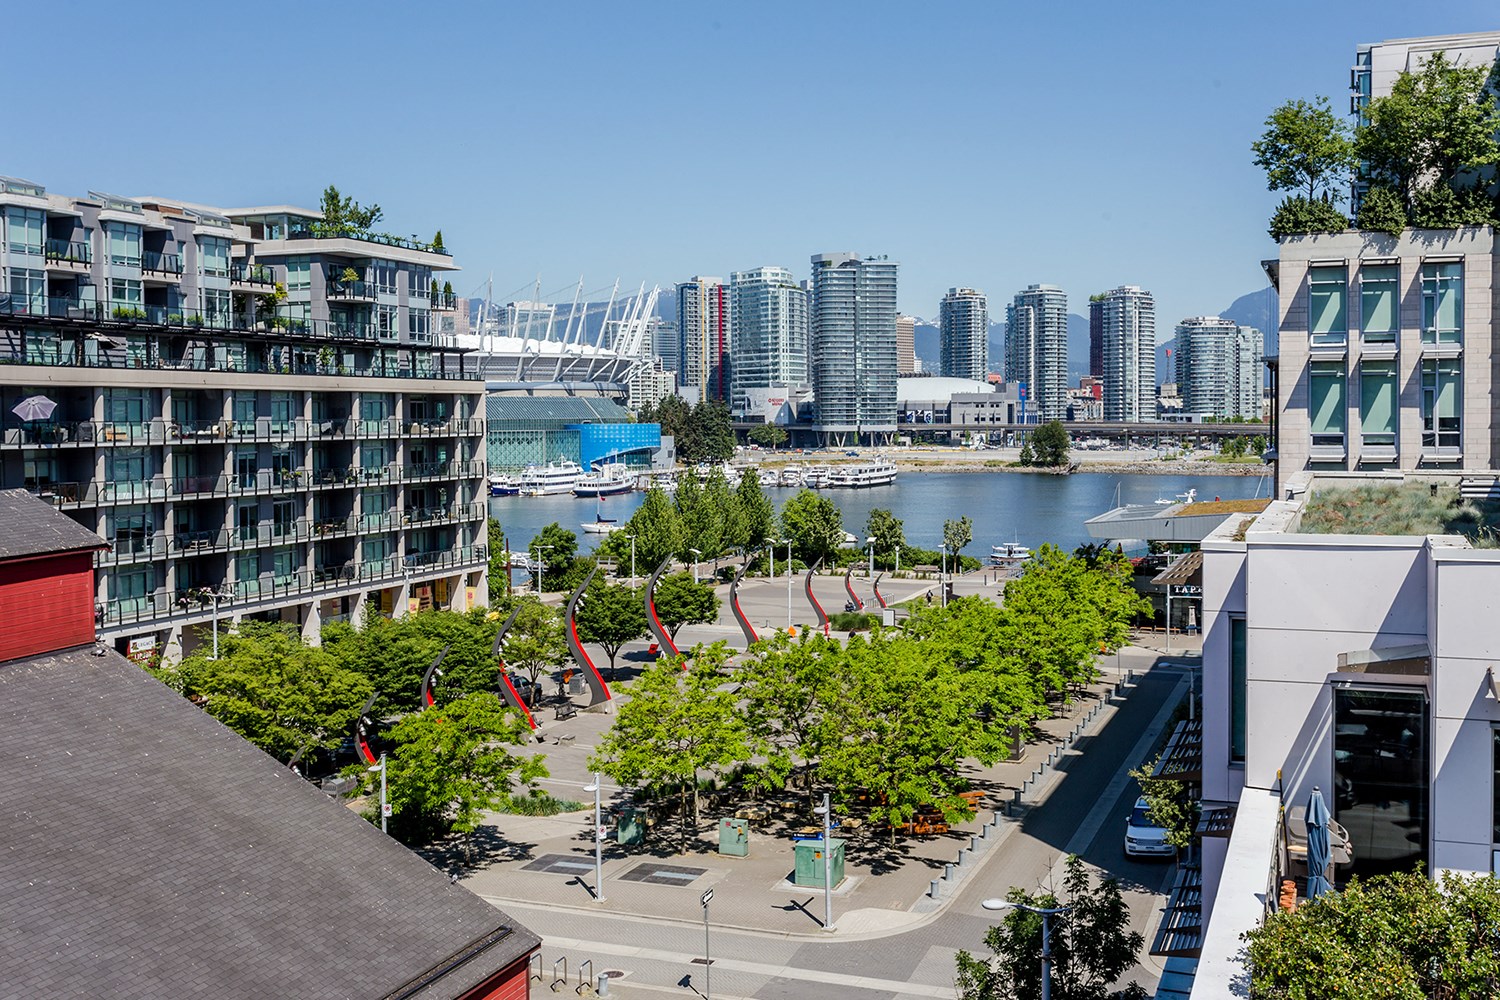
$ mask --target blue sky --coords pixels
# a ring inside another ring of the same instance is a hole
[[[1257,261],[1274,253],[1264,223],[1275,202],[1247,151],[1270,109],[1286,98],[1326,94],[1347,108],[1348,71],[1357,42],[1500,27],[1494,0],[1342,3],[702,3],[258,3],[30,3],[10,11],[6,71],[12,114],[29,118],[0,147],[0,170],[66,193],[156,194],[222,205],[315,202],[326,183],[385,209],[387,231],[428,237],[439,227],[462,267],[454,288],[472,294],[491,276],[500,301],[539,278],[545,294],[585,279],[585,288],[661,283],[775,263],[806,277],[810,254],[845,249],[901,261],[901,309],[931,317],[945,288],[965,284],[988,292],[994,317],[1017,289],[1037,281],[1062,285],[1079,313],[1091,291],[1137,283],[1156,293],[1160,337],[1181,317],[1216,311],[1264,283]]]

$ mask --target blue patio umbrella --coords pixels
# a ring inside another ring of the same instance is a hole
[[[1321,790],[1315,787],[1310,797],[1306,811],[1308,877],[1306,894],[1309,899],[1314,899],[1323,893],[1333,889],[1325,874],[1330,867],[1331,855],[1330,816]]]

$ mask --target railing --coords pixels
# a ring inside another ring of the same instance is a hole
[[[400,237],[390,234],[344,229],[340,230],[316,224],[321,228],[295,228],[288,231],[286,239],[348,239],[354,241],[432,253],[444,256],[452,256],[451,251],[414,239]]]
[[[360,530],[357,517],[353,513],[340,517],[325,517],[315,518],[313,525],[313,535],[319,538],[347,536]]]
[[[224,528],[184,531],[178,532],[173,537],[173,547],[181,553],[188,554],[225,548],[228,546],[228,533]]]
[[[327,286],[327,299],[334,300],[375,299],[375,290],[371,284],[363,280],[341,281],[330,282]]]
[[[367,580],[399,576],[402,570],[401,559],[393,555],[381,559],[364,561],[357,565],[357,577],[361,580]]]
[[[182,275],[183,269],[180,255],[151,251],[144,251],[141,256],[141,271],[146,272],[174,275]]]
[[[448,293],[439,293],[439,295],[430,295],[430,305],[433,310],[446,311],[456,310],[457,306],[457,298],[456,294]]]
[[[231,283],[260,285],[270,287],[275,285],[274,274],[268,266],[262,265],[252,265],[241,263],[231,264],[230,273]]]
[[[157,370],[257,374],[310,375],[343,378],[386,378],[407,380],[479,382],[483,377],[475,370],[459,371],[391,364],[354,366],[308,362],[269,363],[256,356],[235,358],[227,355],[220,347],[213,359],[197,358],[174,359],[151,355],[100,352],[80,358],[71,344],[63,345],[63,350],[52,356],[34,349],[23,351],[13,342],[0,346],[0,365],[30,365],[53,368],[147,369]],[[389,436],[395,436],[400,430],[393,430]],[[116,321],[130,323],[130,318]]]
[[[251,548],[290,544],[306,541],[314,534],[312,524],[303,518],[292,522],[261,521],[251,525],[240,525],[230,533],[229,544],[230,549]]]
[[[404,566],[409,569],[427,569],[451,566],[469,565],[487,560],[488,556],[487,545],[464,546],[457,550],[451,549],[444,549],[427,552],[410,553],[404,557]]]
[[[316,568],[313,573],[313,583],[324,585],[352,581],[356,578],[356,566],[352,561],[335,566],[321,566]],[[328,618],[324,618],[325,623]]]
[[[398,513],[394,510],[381,513],[360,514],[358,531],[363,534],[395,530],[398,525]]]
[[[222,474],[179,475],[172,480],[169,491],[173,496],[186,497],[209,495],[222,495],[228,492],[228,478]]]
[[[168,535],[159,532],[149,535],[117,537],[111,541],[110,548],[99,551],[95,565],[113,565],[132,562],[142,559],[151,559],[165,557],[168,549]]]
[[[65,263],[79,265],[89,265],[92,260],[92,254],[91,245],[87,242],[76,242],[54,239],[47,239],[45,246],[45,259],[50,262]]]

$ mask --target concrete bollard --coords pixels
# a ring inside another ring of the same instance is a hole
[[[1018,789],[1013,791],[1013,803],[1018,806],[1021,804],[1022,796],[1022,790]]]
[[[980,836],[971,836],[970,839],[969,849],[971,852],[977,852],[979,848],[979,844]]]
[[[957,863],[960,868],[966,865],[970,859],[970,851],[966,848],[961,848],[958,853]]]
[[[979,836],[982,839],[988,840],[990,835],[990,831],[994,823],[993,819],[988,823],[984,824],[981,828]]]
[[[610,989],[610,977],[607,972],[601,972],[598,976],[596,982],[597,983],[595,992],[597,996],[603,998],[612,996]]]
[[[943,879],[946,881],[950,881],[953,879],[955,871],[955,865],[952,863],[945,863]]]
[[[937,899],[939,894],[939,880],[935,879],[930,880],[929,894],[930,898]]]

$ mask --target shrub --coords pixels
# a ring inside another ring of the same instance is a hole
[[[1356,220],[1357,226],[1360,230],[1383,232],[1398,237],[1407,225],[1406,215],[1399,196],[1388,187],[1383,185],[1371,186],[1363,199]]]
[[[1349,229],[1349,219],[1329,201],[1322,199],[1310,199],[1300,196],[1288,196],[1278,207],[1271,220],[1268,232],[1272,239],[1279,242],[1287,236],[1315,233],[1337,233]]]
[[[552,816],[564,812],[576,812],[590,807],[585,804],[575,801],[557,798],[540,789],[532,789],[528,794],[508,794],[499,800],[494,808],[494,812],[539,817]]]
[[[829,616],[829,626],[831,630],[849,632],[867,630],[879,624],[879,619],[875,615],[862,612],[837,613]]]

